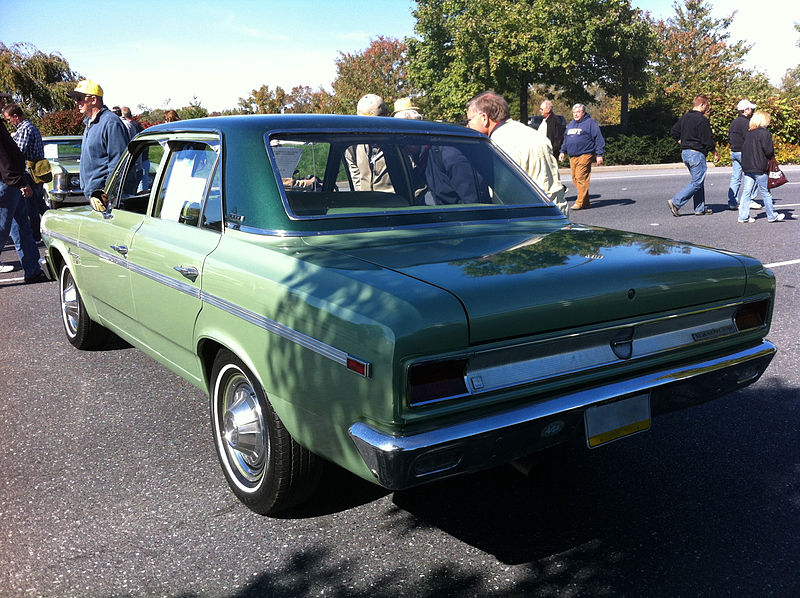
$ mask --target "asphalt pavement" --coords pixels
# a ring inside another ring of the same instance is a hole
[[[785,169],[791,182],[775,192],[777,208],[788,215],[783,223],[768,224],[761,209],[754,224],[740,225],[724,205],[730,169],[710,169],[706,185],[711,215],[672,217],[665,201],[689,179],[685,168],[595,168],[591,188],[592,209],[572,213],[573,222],[675,238],[751,254],[772,267],[778,287],[771,339],[780,351],[759,382],[724,398],[654,420],[652,430],[593,451],[573,446],[543,456],[526,477],[510,465],[408,491],[390,493],[333,467],[326,472],[323,486],[306,509],[285,518],[262,518],[243,507],[227,489],[213,450],[205,395],[126,343],[114,338],[98,351],[78,352],[66,341],[60,321],[56,283],[23,285],[19,270],[0,276],[0,597],[276,596],[391,597],[491,596],[590,597],[800,596],[800,441],[800,242],[800,166]],[[14,250],[7,246],[0,261],[15,262]],[[570,204],[575,193],[566,175]]]

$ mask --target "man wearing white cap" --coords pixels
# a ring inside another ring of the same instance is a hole
[[[729,130],[729,137],[732,166],[732,173],[728,195],[728,207],[732,210],[739,210],[739,202],[738,195],[742,180],[742,175],[741,154],[745,136],[749,129],[750,119],[754,112],[757,106],[745,98],[737,104],[738,116],[731,124]],[[761,205],[751,200],[750,207],[756,209],[761,208]]]
[[[81,80],[73,91],[67,92],[67,95],[75,100],[84,119],[85,127],[81,149],[80,164],[80,179],[83,191],[87,198],[91,197],[92,192],[103,189],[118,160],[125,150],[129,141],[128,130],[119,118],[103,104],[103,89],[95,82],[88,80]]]

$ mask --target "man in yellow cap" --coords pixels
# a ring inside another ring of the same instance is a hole
[[[129,135],[127,129],[120,119],[103,104],[103,89],[96,83],[90,80],[81,80],[73,91],[67,92],[67,95],[75,100],[84,119],[85,127],[81,149],[80,164],[80,179],[83,192],[88,199],[94,191],[103,189],[118,160],[125,150],[129,141]]]

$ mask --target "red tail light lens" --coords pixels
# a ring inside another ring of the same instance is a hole
[[[467,359],[458,359],[438,362],[428,362],[416,364],[409,368],[409,378],[410,404],[415,405],[448,398],[453,398],[467,394],[465,375],[467,364]]]
[[[757,328],[764,326],[766,322],[769,308],[769,300],[764,300],[757,302],[751,303],[741,306],[734,315],[734,321],[739,331]]]

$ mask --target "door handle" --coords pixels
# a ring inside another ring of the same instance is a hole
[[[195,281],[199,274],[197,268],[193,267],[175,266],[174,270],[178,272],[185,277],[189,279],[193,282]]]
[[[128,252],[128,247],[123,245],[111,245],[111,248],[115,251],[125,256]]]

